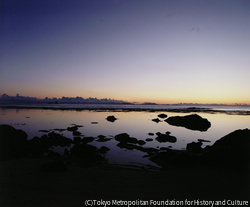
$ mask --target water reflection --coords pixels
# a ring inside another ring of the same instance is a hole
[[[109,149],[106,154],[105,157],[114,163],[119,162],[137,162],[147,164],[153,164],[148,160],[143,158],[146,154],[144,149],[150,148],[161,149],[171,148],[174,149],[186,149],[187,143],[196,142],[203,139],[211,142],[202,142],[202,147],[213,144],[216,140],[237,129],[249,128],[249,116],[219,114],[197,113],[200,117],[208,119],[211,123],[211,127],[206,132],[190,130],[186,128],[173,126],[163,121],[156,123],[151,120],[158,117],[159,112],[112,112],[104,111],[100,112],[90,111],[66,111],[52,110],[30,109],[4,109],[1,114],[0,124],[9,124],[18,129],[24,130],[28,135],[28,139],[31,139],[35,136],[41,136],[50,132],[54,131],[74,140],[74,136],[83,138],[90,137],[94,138],[91,144],[99,148],[104,147]],[[126,133],[131,137],[137,138],[138,142],[133,144],[133,146],[125,147],[118,142],[114,137],[122,133]],[[175,116],[183,116],[189,114],[169,112],[165,113],[168,117]],[[77,127],[78,134],[73,134],[73,131],[66,129],[82,125],[82,127]],[[109,116],[114,116],[117,120],[113,122],[106,121]],[[65,149],[59,147],[55,149],[59,152]],[[166,138],[164,142],[162,138]],[[173,142],[173,137],[176,138]],[[163,119],[159,117],[161,121]]]

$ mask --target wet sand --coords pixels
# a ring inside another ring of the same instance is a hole
[[[157,172],[138,170],[121,169],[112,167],[108,167],[92,166],[88,168],[81,168],[73,164],[67,164],[68,171],[64,172],[47,172],[39,171],[44,160],[32,158],[21,158],[16,160],[5,161],[0,163],[0,206],[73,206],[85,206],[85,200],[90,199],[111,201],[112,199],[121,200],[170,200],[201,200],[249,200],[249,173],[245,171],[239,171],[232,169],[218,167],[196,166],[171,166],[163,171]]]

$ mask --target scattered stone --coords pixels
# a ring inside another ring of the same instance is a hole
[[[143,140],[139,140],[137,143],[140,145],[143,145],[147,143]]]
[[[119,134],[115,136],[115,140],[121,142],[127,142],[130,137],[127,133],[123,133]]]
[[[151,138],[147,138],[146,141],[149,142],[153,141],[153,139]]]
[[[73,131],[73,132],[78,130],[78,127],[76,126],[72,126],[74,127],[68,127],[67,130],[69,131]]]
[[[149,136],[153,136],[155,134],[153,133],[148,133]]]
[[[158,123],[162,121],[158,118],[154,118],[156,119],[152,119],[152,121]]]
[[[211,123],[206,119],[203,118],[196,114],[191,114],[193,115],[181,116],[183,117],[179,116],[170,117],[164,121],[168,122],[167,123],[171,125],[185,127],[185,128],[193,130],[206,131],[211,127]]]
[[[162,142],[168,142],[175,143],[177,140],[177,138],[168,134],[160,134],[156,139],[157,141],[161,143]]]
[[[168,115],[161,113],[163,114],[159,114],[158,117],[161,118],[166,118],[167,116]]]
[[[91,122],[91,124],[98,124],[98,122]]]
[[[109,116],[105,119],[107,119],[107,121],[112,122],[116,121],[118,119],[114,117],[116,116]]]

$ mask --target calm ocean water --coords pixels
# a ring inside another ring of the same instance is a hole
[[[218,139],[238,129],[250,128],[250,106],[227,106],[171,105],[102,105],[98,104],[94,105],[76,104],[48,104],[46,105],[24,105],[12,108],[8,108],[0,107],[0,124],[8,124],[18,129],[24,130],[28,135],[28,139],[32,139],[35,135],[39,137],[53,131],[62,134],[67,137],[73,139],[73,133],[66,130],[61,132],[56,131],[55,129],[66,129],[74,124],[83,125],[78,130],[84,136],[91,136],[97,138],[91,144],[98,147],[105,146],[110,149],[105,156],[110,163],[117,164],[133,164],[156,165],[143,156],[147,154],[137,150],[130,150],[122,149],[117,146],[118,142],[114,138],[115,134],[126,133],[133,137],[145,141],[148,137],[154,140],[147,143],[143,147],[159,148],[164,147],[181,150],[185,149],[187,144],[200,139],[204,139],[210,142],[204,142],[203,147],[213,144]],[[205,132],[190,130],[183,127],[178,127],[170,125],[162,119],[158,124],[151,120],[155,118],[161,113],[165,113],[168,117],[173,116],[182,116],[190,114],[197,114],[204,118],[208,119],[211,123],[211,127]],[[155,133],[159,132],[164,133],[168,131],[172,133],[170,134],[178,139],[176,143],[159,143],[155,138],[157,137]],[[112,139],[106,142],[98,142],[97,136],[102,135]],[[106,120],[106,116],[113,115],[118,119],[113,123]],[[53,150],[63,154],[64,148],[60,147],[55,147]],[[227,112],[236,111],[240,113],[227,113]],[[48,130],[49,132],[42,132],[39,130]],[[148,135],[152,133],[155,135]]]

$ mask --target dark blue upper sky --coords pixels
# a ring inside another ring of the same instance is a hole
[[[20,94],[26,96],[33,96],[41,98],[48,97],[74,96],[121,99],[128,101],[167,103],[186,102],[211,103],[249,103],[250,75],[249,67],[250,63],[250,2],[246,0],[187,0],[73,0],[69,1],[63,0],[10,0],[1,2],[0,21],[0,94],[6,93],[10,95]]]

